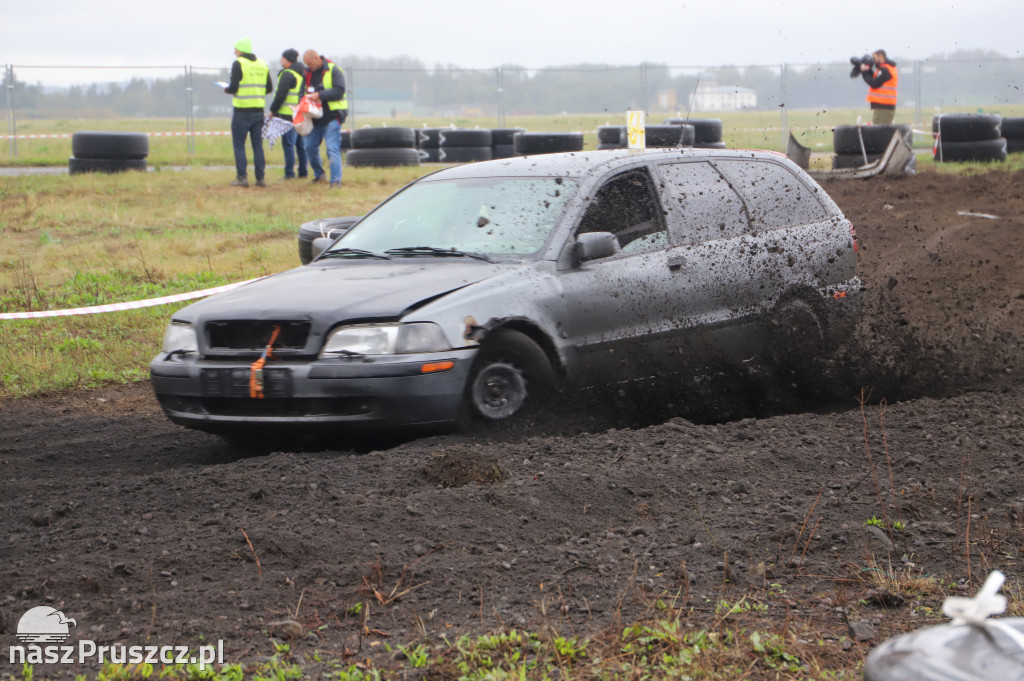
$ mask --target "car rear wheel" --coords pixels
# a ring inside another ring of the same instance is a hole
[[[551,393],[555,385],[555,374],[550,361],[544,351],[524,333],[510,329],[498,329],[488,335],[475,362],[465,389],[462,413],[460,420],[462,427],[498,423],[513,422],[537,412],[538,408]]]
[[[805,388],[810,387],[820,370],[827,351],[827,333],[819,314],[809,302],[798,298],[780,302],[770,317],[770,360],[781,375],[790,377],[793,383]]]

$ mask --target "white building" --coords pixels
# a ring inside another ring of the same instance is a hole
[[[700,111],[732,111],[757,108],[757,95],[753,89],[731,85],[720,85],[714,80],[699,82],[694,95],[693,109]]]

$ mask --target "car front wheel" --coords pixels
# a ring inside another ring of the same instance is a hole
[[[537,412],[538,408],[555,388],[555,374],[550,361],[542,349],[524,333],[510,329],[498,329],[487,336],[474,364],[464,394],[461,423],[463,427],[493,423],[513,422]]]

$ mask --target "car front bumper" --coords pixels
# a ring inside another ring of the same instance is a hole
[[[215,433],[235,432],[242,426],[278,427],[297,426],[419,426],[450,423],[457,420],[465,384],[477,349],[469,349],[425,355],[415,355],[308,361],[269,361],[263,369],[263,398],[250,397],[251,365],[243,360],[229,361],[160,355],[150,365],[152,384],[161,408],[174,423]],[[424,372],[424,365],[449,359],[454,364],[449,370]]]

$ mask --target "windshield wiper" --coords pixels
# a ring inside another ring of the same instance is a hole
[[[383,254],[361,249],[349,248],[336,248],[324,251],[320,257],[338,256],[341,257],[365,257],[381,259],[391,259],[389,255]]]
[[[493,262],[490,258],[482,254],[462,251],[453,248],[446,249],[429,246],[416,246],[414,247],[404,247],[388,249],[385,253],[389,254],[404,255],[452,256],[463,257],[468,257],[488,262]]]

